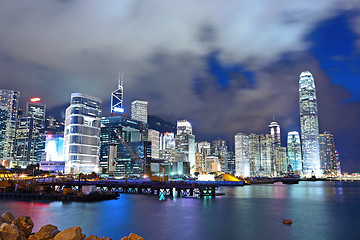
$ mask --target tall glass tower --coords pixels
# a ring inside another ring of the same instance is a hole
[[[288,161],[288,165],[290,165],[292,169],[295,174],[300,175],[302,171],[302,159],[301,148],[300,139],[299,135],[297,131],[293,131],[288,133],[287,146]]]
[[[123,101],[123,74],[119,73],[119,81],[117,90],[113,91],[111,95],[111,113],[115,113],[114,112],[118,113],[122,113],[124,112]]]
[[[318,135],[319,137],[318,114],[317,109],[316,92],[313,75],[309,71],[305,71],[300,74],[299,83],[299,94],[300,116],[301,134],[303,157],[303,173],[308,176],[310,176],[313,174],[318,177],[322,175],[320,165],[319,144]]]

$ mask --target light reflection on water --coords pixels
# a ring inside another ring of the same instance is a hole
[[[169,198],[165,201],[159,201],[156,196],[122,194],[119,200],[115,200],[92,203],[81,203],[43,202],[0,200],[0,212],[11,211],[16,216],[26,215],[31,216],[35,223],[35,230],[46,224],[51,223],[62,229],[72,226],[81,226],[85,234],[89,235],[108,236],[118,240],[133,231],[147,239],[290,239],[356,239],[360,233],[360,229],[357,224],[360,209],[358,205],[360,201],[360,183],[338,182],[301,182],[295,185],[284,185],[280,183],[265,185],[255,185],[240,187],[222,187],[218,190],[227,194],[214,198],[195,199],[191,198]],[[293,222],[291,226],[282,224],[282,219],[292,218]]]

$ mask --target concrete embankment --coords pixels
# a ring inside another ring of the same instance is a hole
[[[87,236],[82,233],[82,229],[78,226],[71,227],[64,230],[60,231],[56,226],[49,224],[42,226],[38,232],[32,232],[34,224],[31,218],[27,216],[23,216],[15,218],[11,212],[7,212],[2,214],[0,218],[0,240],[113,240],[110,238],[105,236],[101,238],[97,236],[93,235]],[[120,240],[143,240],[143,238],[133,233],[131,233],[128,237],[124,237]]]

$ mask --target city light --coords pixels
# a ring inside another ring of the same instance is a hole
[[[30,99],[30,101],[35,103],[36,102],[40,102],[41,100],[42,99],[38,97],[34,97]]]
[[[124,108],[119,107],[115,107],[113,108],[114,112],[118,112],[123,113],[124,112]]]

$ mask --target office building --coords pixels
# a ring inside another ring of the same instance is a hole
[[[299,83],[299,94],[300,116],[301,136],[303,159],[303,173],[308,177],[314,175],[319,178],[322,174],[320,161],[319,146],[319,140],[318,142],[319,132],[318,117],[317,106],[316,91],[315,86],[314,79],[312,75],[309,71],[305,71],[300,74]]]
[[[211,154],[218,157],[221,167],[221,171],[227,173],[228,173],[228,146],[227,141],[221,139],[217,139],[212,142],[211,150]]]
[[[185,169],[181,172],[186,175],[190,175],[190,171],[194,173],[195,167],[195,137],[192,133],[192,127],[190,123],[186,120],[180,120],[178,121],[177,122],[177,133],[175,137],[175,161],[184,165],[183,169]]]
[[[336,176],[337,174],[337,166],[336,162],[337,162],[336,158],[334,137],[332,133],[328,132],[324,132],[323,134],[319,134],[319,147],[321,164],[321,168],[324,174],[328,176]]]
[[[99,172],[99,161],[100,139],[101,109],[102,102],[100,99],[80,93],[72,93],[70,105],[66,110],[64,143],[65,172],[74,174],[94,172]]]
[[[301,175],[302,174],[303,166],[301,148],[299,133],[295,131],[293,131],[288,133],[287,145],[288,165],[288,169],[291,173],[291,171],[297,175]]]
[[[123,99],[124,97],[123,80],[123,76],[120,72],[119,74],[118,89],[111,93],[111,113],[124,113]]]
[[[260,167],[258,171],[260,176],[269,177],[273,177],[274,175],[274,161],[273,142],[272,137],[269,133],[264,135],[260,135],[260,147],[259,145],[260,151]]]
[[[235,175],[238,176],[245,177],[249,177],[250,175],[250,169],[249,148],[249,136],[243,133],[239,133],[235,135]]]
[[[136,100],[131,103],[131,119],[132,119],[146,123],[147,123],[148,114],[147,111],[147,107],[148,103],[149,102],[145,101]]]
[[[287,175],[287,168],[288,164],[287,157],[286,147],[276,147],[274,152],[275,168],[275,176]]]
[[[269,133],[272,137],[273,145],[273,149],[275,149],[277,147],[281,147],[281,141],[280,130],[280,126],[276,121],[272,121],[269,125],[268,127],[269,129]]]
[[[259,174],[260,169],[262,169],[261,165],[260,150],[260,136],[256,134],[252,133],[250,134],[249,135],[249,154],[250,172],[250,176],[260,176],[260,172]]]
[[[151,143],[152,158],[160,159],[160,133],[158,131],[151,129],[149,129],[148,132],[148,141],[152,142]]]
[[[0,157],[2,160],[1,164],[5,166],[9,166],[12,159],[13,161],[15,150],[16,123],[17,121],[18,113],[19,109],[18,104],[19,102],[20,92],[11,90],[0,89],[0,105],[2,114],[1,121],[2,136],[0,139]]]
[[[160,148],[159,152],[161,160],[162,159],[167,160],[171,162],[175,162],[175,135],[176,134],[167,132],[165,133],[161,133],[160,138]]]
[[[64,150],[63,146],[64,142],[64,138],[63,135],[46,134],[46,138],[45,147],[45,151],[42,156],[44,156],[43,157],[40,163],[40,169],[44,171],[57,172],[64,172],[65,170]]]
[[[196,152],[197,156],[196,167],[197,171],[194,172],[204,173],[206,172],[205,167],[205,161],[206,157],[211,155],[211,146],[210,142],[209,142],[203,141],[205,142],[197,142],[196,145]]]

